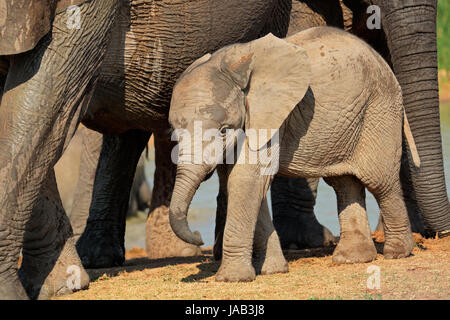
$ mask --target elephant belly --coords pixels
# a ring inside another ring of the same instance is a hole
[[[202,0],[192,1],[181,0],[177,1],[142,1],[129,3],[124,1],[110,41],[95,92],[84,122],[90,127],[103,132],[121,132],[131,129],[151,130],[158,126],[167,127],[167,118],[171,94],[175,81],[192,62],[206,53],[214,51],[228,44],[251,40],[258,37],[273,7],[274,0],[263,1],[253,0],[243,2],[239,0],[220,1]]]
[[[308,177],[320,177],[356,173],[355,160],[360,152],[359,147],[363,150],[362,143],[373,143],[368,137],[372,136],[384,126],[390,114],[397,111],[392,103],[401,91],[387,64],[364,42],[337,29],[311,28],[286,39],[305,48],[310,58],[312,79],[307,94],[292,112],[285,125],[288,129],[281,145],[280,155],[280,174]]]
[[[279,174],[291,177],[321,177],[353,174],[353,164],[354,155],[364,129],[363,118],[367,106],[364,101],[358,101],[347,105],[343,104],[320,103],[310,89],[302,101],[293,111],[285,123],[287,128],[280,144],[280,161]]]

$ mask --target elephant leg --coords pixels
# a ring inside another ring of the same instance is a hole
[[[67,29],[68,12],[61,12],[54,17],[52,32],[42,38],[33,50],[11,57],[0,108],[0,177],[4,190],[0,196],[0,298],[9,299],[27,298],[27,294],[20,282],[17,274],[19,253],[23,245],[24,234],[44,182],[70,140],[87,106],[106,47],[110,27],[114,21],[117,2],[112,0],[87,2],[79,6],[81,15],[87,17],[95,15],[96,19],[83,19],[80,29]]]
[[[217,198],[216,220],[215,223],[215,239],[213,249],[213,253],[215,260],[221,260],[222,256],[223,236],[226,221],[227,209],[227,199],[228,195],[227,190],[228,176],[230,167],[226,165],[220,165],[216,168],[219,179],[219,192]]]
[[[438,67],[436,27],[436,15],[437,1],[422,0],[389,1],[385,0],[376,0],[372,2],[380,7],[382,27],[386,36],[393,69],[403,92],[403,102],[414,139],[421,161],[420,170],[415,170],[405,153],[402,157],[401,178],[403,193],[406,200],[409,212],[415,212],[411,215],[420,214],[423,219],[424,226],[417,228],[417,221],[412,222],[413,230],[421,231],[425,234],[433,236],[441,236],[450,235],[450,204],[445,180],[441,130],[439,111],[439,95],[437,71]],[[414,24],[414,29],[409,28]]]
[[[263,199],[255,231],[253,251],[253,264],[257,274],[265,274],[284,273],[288,272],[288,264],[283,254],[281,247],[279,238],[271,219],[267,201],[267,199]]]
[[[103,135],[93,130],[90,130],[84,127],[77,129],[81,132],[82,140],[82,150],[81,154],[79,175],[73,202],[70,218],[75,240],[77,241],[83,232],[85,228],[89,213],[92,197],[94,185],[94,181],[101,150],[103,139]]]
[[[23,258],[19,272],[19,277],[27,293],[30,298],[48,299],[54,296],[68,294],[81,289],[86,289],[89,285],[89,277],[82,265],[75,248],[75,241],[69,220],[64,210],[57,188],[54,170],[50,170],[42,188],[37,203],[33,209],[30,220],[26,226],[22,254]],[[73,274],[73,282],[69,279]]]
[[[146,224],[146,250],[147,254],[150,259],[157,259],[178,256],[193,256],[200,255],[201,251],[200,247],[183,241],[177,237],[170,226],[169,215],[169,207],[175,182],[176,172],[176,165],[171,158],[172,151],[176,144],[172,141],[169,132],[155,132],[154,136],[155,152],[155,163],[154,184],[149,215]],[[197,230],[195,233],[199,234]]]
[[[340,225],[340,239],[338,244],[334,251],[332,259],[334,263],[357,263],[373,261],[376,257],[377,253],[372,239],[366,211],[365,196],[365,188],[359,180],[352,176],[341,176],[324,179],[329,185],[333,187],[337,196],[339,221]]]
[[[410,223],[399,177],[398,177],[390,188],[377,188],[371,189],[375,197],[380,208],[380,213],[383,222],[385,242],[383,252],[385,258],[388,259],[407,257],[411,252],[414,245],[411,230]]]
[[[314,207],[316,200],[319,179],[291,178],[276,176],[271,186],[271,191],[273,222],[280,238],[281,244],[284,249],[295,248],[312,248],[332,245],[336,239],[329,230],[318,222],[314,213]],[[339,0],[321,1],[306,0],[302,1],[280,1],[279,9],[275,11],[276,17],[283,17],[288,12],[288,26],[278,23],[272,23],[271,30],[275,35],[280,28],[288,36],[312,27],[323,26],[331,26],[343,29],[345,25],[343,10]],[[281,19],[273,19],[278,22]]]
[[[402,173],[401,177],[403,193],[409,219],[411,227],[412,232],[421,234],[422,235],[426,235],[425,231],[423,219],[420,214],[420,210],[415,200],[414,191],[415,190],[407,189],[408,183],[403,180],[404,175],[402,174],[409,175],[409,172],[405,171],[401,171]],[[383,219],[380,213],[376,229],[376,231],[380,231],[383,232],[384,228]],[[407,153],[407,150],[404,146],[403,151]],[[407,158],[407,154],[402,157]],[[406,164],[402,163],[402,167]]]
[[[148,141],[151,133],[136,130],[132,130],[122,134],[114,135],[103,135],[102,147],[95,177],[91,204],[85,229],[76,245],[80,257],[84,266],[90,268],[110,267],[120,265],[125,261],[125,249],[124,242],[126,213],[128,208],[129,196],[138,160]]]
[[[216,281],[225,281],[229,282],[246,281],[251,281],[255,279],[255,270],[252,264],[253,246],[256,226],[261,206],[270,183],[271,177],[269,176],[260,175],[259,171],[260,167],[256,165],[242,165],[236,164],[230,172],[228,183],[228,207],[223,239],[223,253],[221,265],[216,275]]]
[[[255,235],[253,249],[253,264],[257,274],[264,274],[283,273],[288,271],[288,265],[282,252],[278,235],[273,225],[266,198],[261,206],[255,231]],[[214,257],[217,261],[222,258],[223,236],[226,221],[227,209],[227,201],[228,193],[227,191],[228,177],[230,167],[225,165],[218,165],[217,170],[219,178],[219,193],[217,197],[216,223],[215,230],[215,239],[213,251]]]
[[[367,12],[368,3],[354,1],[350,1],[345,3],[341,2],[344,15],[344,21],[347,22],[345,28],[350,32],[361,38],[370,45],[392,66],[392,59],[386,37],[386,32],[389,32],[385,28],[391,26],[388,24],[380,29],[368,29],[366,24],[369,16]],[[403,150],[401,176],[402,185],[403,189],[412,231],[425,235],[425,229],[423,219],[420,213],[421,209],[418,205],[415,195],[415,190],[412,186],[411,177],[408,160],[408,147],[403,144]],[[380,216],[376,230],[383,231],[383,223],[381,215]],[[409,54],[403,55],[402,53],[403,58],[408,61],[408,65],[411,65],[409,58]],[[409,87],[412,83],[409,79],[413,74],[409,74],[406,78]],[[401,15],[404,18],[412,14],[409,12]],[[426,45],[427,54],[430,54],[429,46]],[[429,81],[430,77],[420,74],[425,78]],[[418,118],[423,124],[423,116]],[[415,33],[410,36],[417,36]],[[402,46],[403,51],[406,47]],[[414,79],[417,80],[417,75]],[[424,83],[424,80],[419,81]],[[386,12],[382,9],[385,14]]]
[[[335,238],[329,230],[319,223],[314,213],[314,207],[316,200],[319,179],[312,178],[308,179],[300,178],[289,178],[276,176],[271,186],[273,221],[281,242],[281,246],[286,249],[293,248],[301,249],[328,246],[334,244]]]

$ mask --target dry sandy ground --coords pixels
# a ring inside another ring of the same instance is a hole
[[[410,257],[397,260],[385,260],[381,254],[371,263],[345,265],[337,265],[332,263],[331,255],[333,248],[325,249],[299,250],[286,252],[290,271],[286,274],[259,276],[252,283],[222,283],[214,281],[214,275],[220,265],[211,257],[211,250],[204,250],[204,255],[200,257],[151,260],[145,258],[145,250],[136,248],[127,252],[127,259],[124,266],[119,268],[88,270],[92,281],[88,290],[78,292],[58,299],[221,299],[225,300],[230,299],[360,299],[450,299],[450,237],[439,239],[424,239],[415,234],[416,245]],[[372,275],[366,272],[370,265],[378,266],[380,270],[380,290],[367,290],[367,280]],[[374,235],[375,241],[382,241],[382,235]],[[383,244],[376,242],[377,246],[380,250]]]

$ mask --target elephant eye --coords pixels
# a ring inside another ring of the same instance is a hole
[[[225,125],[221,127],[220,130],[221,135],[225,136],[224,135],[226,134],[226,130],[230,129],[231,128],[227,125]]]

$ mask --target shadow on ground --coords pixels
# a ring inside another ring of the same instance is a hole
[[[151,260],[145,257],[139,257],[126,260],[123,266],[109,268],[91,269],[86,269],[92,282],[104,275],[110,277],[114,277],[118,275],[122,272],[126,272],[141,271],[147,269],[151,269],[182,264],[197,264],[198,272],[182,279],[181,281],[186,283],[193,282],[200,282],[215,275],[220,266],[220,261],[215,261],[212,255],[212,250],[208,249],[202,251],[203,255],[192,257],[177,257]],[[331,245],[331,247],[296,250],[288,250],[284,251],[285,256],[288,261],[294,261],[302,258],[313,257],[324,257],[332,254],[335,247]]]
[[[293,261],[303,258],[312,257],[323,257],[328,256],[332,254],[335,246],[328,247],[296,250],[287,250],[283,251],[284,255],[288,262]],[[183,282],[200,282],[205,279],[214,276],[218,270],[220,266],[220,261],[214,261],[212,257],[209,257],[209,259],[197,265],[199,272],[196,274],[186,277],[181,280]]]
[[[180,280],[185,283],[194,282],[201,282],[215,275],[220,266],[220,261],[215,261],[213,257],[211,248],[202,249],[202,255],[193,257],[177,257],[151,260],[145,257],[145,250],[141,249],[137,249],[138,254],[134,255],[126,260],[123,266],[110,268],[94,269],[88,269],[87,271],[92,282],[106,274],[108,277],[114,277],[123,272],[141,271],[147,269],[151,269],[184,264],[197,264],[198,273],[190,275]],[[305,258],[315,257],[319,258],[332,255],[336,245],[326,247],[295,250],[284,250],[283,252],[288,262],[290,262]],[[382,254],[384,245],[384,237],[380,234],[374,233],[372,235],[377,252]],[[419,249],[426,250],[422,245],[420,235],[417,235],[415,241]]]
[[[203,255],[199,256],[189,257],[178,257],[159,259],[151,260],[145,257],[134,258],[132,259],[127,259],[122,266],[114,267],[110,268],[88,269],[86,270],[90,277],[90,281],[94,281],[100,277],[105,274],[110,277],[116,276],[120,273],[125,271],[126,272],[141,271],[147,269],[151,269],[164,267],[172,265],[187,264],[203,262],[210,260],[212,256],[212,250],[203,250]]]

